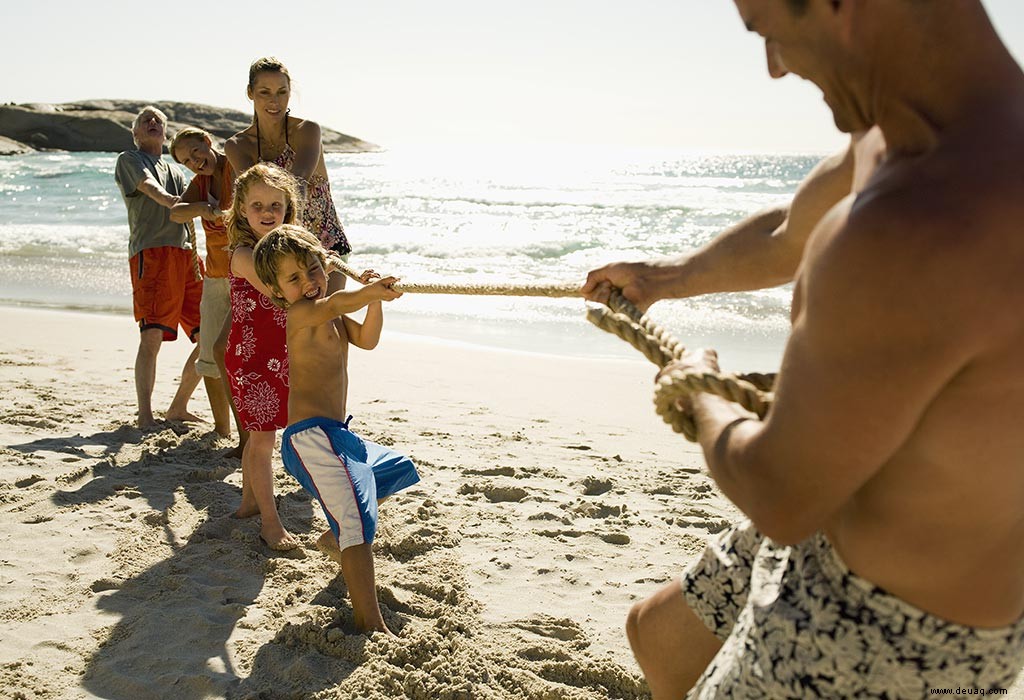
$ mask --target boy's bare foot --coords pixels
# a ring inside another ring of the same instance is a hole
[[[259,514],[259,507],[255,498],[252,494],[251,490],[247,491],[243,482],[242,499],[238,508],[232,516],[233,518],[244,519],[252,517]]]
[[[166,420],[180,422],[204,422],[203,419],[187,411],[171,411],[169,409],[165,416]]]
[[[154,428],[158,426],[157,421],[151,417],[147,419],[140,418],[137,419],[137,427],[142,430],[149,430]]]
[[[300,543],[286,530],[282,527],[276,528],[267,528],[265,527],[261,529],[260,536],[264,543],[271,549],[277,551],[286,551],[294,549],[300,546]]]
[[[232,516],[233,518],[240,519],[245,519],[253,517],[260,514],[259,507],[254,503],[248,504],[243,501],[243,502]]]
[[[317,549],[334,561],[341,564],[341,551],[332,530],[328,529],[317,540],[316,545]]]
[[[357,631],[362,634],[370,634],[375,632],[379,632],[391,637],[397,637],[386,625],[382,620],[379,624],[362,627],[357,622],[356,627]]]

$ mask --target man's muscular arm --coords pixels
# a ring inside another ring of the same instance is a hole
[[[822,236],[812,239],[798,286],[799,308],[778,379],[773,407],[763,424],[721,398],[699,393],[691,400],[700,439],[711,473],[726,496],[750,517],[760,530],[783,545],[798,542],[820,528],[905,444],[935,395],[970,361],[975,349],[961,337],[970,308],[944,309],[945,316],[924,314],[948,288],[947,266],[934,251],[934,236],[920,235],[912,216],[902,215],[896,205],[850,215],[845,224],[835,212],[822,222]],[[693,368],[713,368],[713,360],[688,358],[683,364]],[[893,367],[902,368],[898,382],[892,376]]]
[[[658,300],[689,297],[711,293],[744,291],[772,287],[792,281],[799,266],[807,239],[817,223],[835,204],[850,193],[853,184],[855,140],[850,147],[820,162],[801,183],[790,205],[770,209],[753,215],[724,231],[700,249],[672,259],[633,263],[617,263],[592,271],[581,291],[584,297],[598,301],[606,301],[609,286],[620,288],[626,297],[644,310]]]

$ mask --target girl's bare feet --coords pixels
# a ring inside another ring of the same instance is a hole
[[[180,422],[205,422],[203,419],[187,411],[173,411],[169,410],[165,415],[166,420]]]
[[[301,545],[283,526],[271,527],[264,525],[261,529],[260,536],[264,543],[271,549],[277,551],[286,551],[294,549]]]

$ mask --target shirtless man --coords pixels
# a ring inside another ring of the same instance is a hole
[[[1024,75],[995,33],[979,0],[856,2],[850,0],[735,0],[743,21],[791,71],[819,85],[840,129],[850,132],[880,126],[889,152],[859,195],[847,197],[823,217],[807,244],[794,289],[793,324],[771,413],[763,423],[717,397],[697,395],[689,402],[712,475],[724,493],[751,518],[722,535],[683,577],[633,609],[628,624],[631,644],[656,698],[679,698],[693,685],[693,697],[864,696],[926,697],[932,688],[1007,688],[1024,663],[1024,436],[1018,416],[1024,393],[1020,348],[1024,338],[1024,240],[1018,223],[1024,216]],[[717,369],[714,354],[697,352],[678,363],[687,369]]]

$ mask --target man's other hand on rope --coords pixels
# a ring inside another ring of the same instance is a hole
[[[701,374],[708,373],[720,373],[717,352],[712,349],[695,348],[686,350],[680,358],[669,363],[658,372],[655,378],[655,383],[659,384],[663,378],[669,377],[676,372]],[[692,418],[694,409],[692,398],[692,394],[688,394],[674,401],[675,408],[682,413]]]

